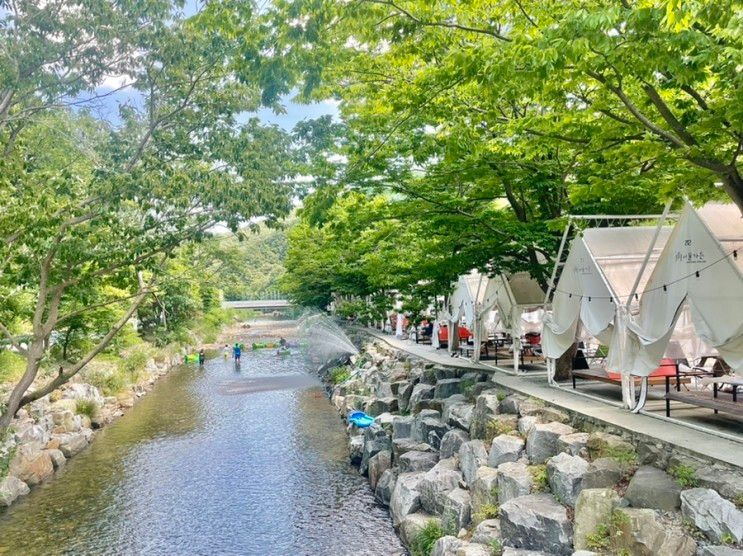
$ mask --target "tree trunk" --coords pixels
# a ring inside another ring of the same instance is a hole
[[[578,346],[576,341],[562,356],[555,361],[555,370],[554,381],[561,381],[570,380],[573,366],[573,360],[577,354]]]
[[[44,345],[44,340],[41,338],[34,338],[28,349],[27,356],[27,367],[23,376],[13,389],[8,399],[4,412],[0,417],[0,438],[4,434],[21,405],[21,401],[24,395],[35,379],[38,372],[40,362],[45,352]]]
[[[734,166],[731,172],[723,181],[723,188],[737,206],[743,216],[743,178]]]

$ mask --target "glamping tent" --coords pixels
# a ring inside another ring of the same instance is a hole
[[[542,339],[542,349],[547,360],[549,382],[554,382],[555,361],[574,345],[581,328],[605,345],[609,346],[608,367],[614,370],[625,349],[620,344],[626,334],[616,333],[615,328],[627,320],[621,316],[637,307],[634,292],[643,289],[649,276],[649,270],[657,260],[671,233],[671,227],[639,226],[637,227],[597,228],[586,229],[581,236],[574,239],[553,296],[551,312],[545,315]],[[628,380],[623,380],[625,394],[629,397],[631,385]]]
[[[511,274],[502,274],[492,278],[478,272],[474,271],[466,275],[461,276],[449,304],[449,318],[451,322],[456,323],[463,319],[468,328],[472,331],[475,346],[479,346],[486,336],[491,313],[497,311],[499,325],[514,339],[514,354],[519,352],[521,335],[526,332],[538,332],[541,327],[540,322],[544,300],[544,292],[537,282],[526,272],[519,272]],[[473,354],[473,359],[478,362],[480,355],[480,350],[476,348]],[[518,356],[514,356],[514,368],[518,370],[519,360]]]
[[[670,345],[689,343],[688,334],[679,333],[678,322],[687,310],[693,324],[692,332],[708,346],[716,350],[733,370],[743,372],[743,219],[737,206],[711,203],[696,211],[687,203],[652,272],[641,296],[638,314],[630,317],[628,324],[630,347],[625,372],[646,377],[668,353]]]

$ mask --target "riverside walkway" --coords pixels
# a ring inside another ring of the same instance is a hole
[[[601,421],[638,435],[642,435],[665,443],[672,444],[692,453],[743,468],[743,436],[738,440],[690,427],[670,420],[645,413],[641,414],[633,414],[625,409],[612,404],[576,394],[571,391],[547,385],[545,376],[516,376],[496,367],[449,356],[447,352],[438,351],[430,345],[423,345],[389,335],[370,328],[364,328],[366,332],[392,347],[433,363],[445,366],[492,372],[492,382],[519,393],[541,399],[557,407]]]

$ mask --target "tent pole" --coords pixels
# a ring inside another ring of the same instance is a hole
[[[512,335],[513,357],[513,367],[515,372],[518,373],[520,372],[520,360],[521,344],[520,337],[515,337],[517,336]]]
[[[573,223],[573,217],[571,216],[568,221],[563,234],[551,276],[549,281],[544,304],[544,310],[546,311],[553,290],[555,286],[555,281],[559,265],[561,267],[562,256],[569,233]]]
[[[671,207],[671,201],[668,201],[665,206],[662,214],[660,217],[653,236],[646,253],[641,267],[635,279],[630,295],[627,300],[626,307],[629,309],[642,277],[644,274],[653,250],[669,212]]]

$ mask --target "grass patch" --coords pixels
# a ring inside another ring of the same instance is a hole
[[[5,382],[17,382],[26,370],[26,361],[24,357],[14,352],[7,350],[2,350],[0,353],[0,383]]]
[[[696,470],[692,467],[680,464],[673,467],[668,470],[669,474],[674,477],[679,485],[683,488],[693,488],[699,486],[699,481],[696,475]]]
[[[460,384],[462,388],[462,394],[469,400],[473,400],[473,390],[476,383],[475,379],[463,379]]]
[[[518,432],[510,421],[494,419],[487,423],[485,433],[484,443],[489,446],[494,438],[501,435],[510,435],[519,436]]]
[[[499,390],[498,392],[497,390],[496,396],[499,402],[502,402],[508,395],[505,391]]]
[[[350,379],[351,375],[350,370],[346,367],[336,367],[330,370],[330,376],[331,382],[335,385],[342,383]]]
[[[498,505],[494,504],[482,504],[474,514],[474,520],[478,523],[490,519],[495,519],[499,517],[500,510]]]
[[[608,458],[614,459],[626,466],[632,466],[637,465],[638,460],[637,455],[634,449],[628,446],[618,445],[612,445],[599,437],[589,438],[587,446],[591,459]]]
[[[532,492],[545,492],[549,489],[549,485],[547,473],[547,468],[545,464],[530,465],[528,468],[532,478]]]
[[[622,531],[629,523],[629,519],[626,514],[618,510],[614,510],[611,514],[607,523],[603,523],[598,526],[595,531],[586,537],[587,548],[595,552],[616,554],[619,556],[630,555],[625,549],[619,549],[618,546],[622,535]]]
[[[739,508],[743,508],[743,494],[739,494],[732,500],[735,505]]]
[[[488,545],[490,552],[490,556],[502,556],[504,550],[501,541],[498,539],[493,539]]]
[[[75,410],[76,414],[80,415],[84,415],[91,419],[95,416],[98,410],[97,404],[93,400],[79,399],[76,402]]]
[[[410,551],[411,556],[430,556],[434,545],[438,539],[444,536],[444,532],[440,525],[434,520],[428,522],[426,526],[421,531],[411,542]]]
[[[6,454],[0,456],[0,481],[4,480],[7,476],[11,463],[16,452],[16,447],[12,447]]]

